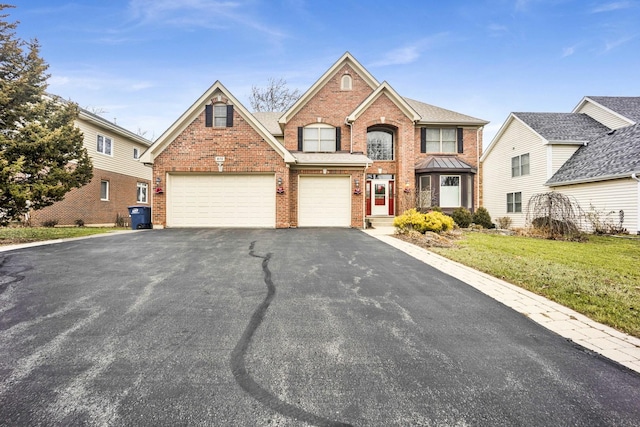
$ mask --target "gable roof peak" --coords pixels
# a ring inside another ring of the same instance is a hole
[[[414,123],[420,121],[422,117],[418,113],[408,102],[395,91],[387,81],[384,81],[345,119],[350,122],[354,121],[376,100],[385,92],[389,98],[407,117],[411,119]]]
[[[272,148],[281,155],[286,163],[292,163],[296,160],[287,149],[279,142],[275,138],[260,121],[256,119],[242,103],[217,79],[212,86],[206,91],[201,96],[141,155],[140,162],[145,163],[152,164],[156,156],[160,154],[180,133],[184,131],[203,110],[205,106],[210,104],[215,94],[220,93],[235,107],[235,109]]]
[[[301,109],[327,82],[339,69],[345,65],[349,65],[374,91],[380,84],[364,67],[361,63],[356,60],[351,53],[347,51],[295,102],[279,119],[279,123],[283,125]]]

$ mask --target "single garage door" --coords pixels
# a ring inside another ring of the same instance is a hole
[[[167,225],[175,227],[275,227],[275,183],[273,175],[213,175],[185,174],[185,175],[169,175],[169,189],[167,201]]]
[[[299,181],[298,223],[302,227],[349,227],[351,223],[351,206],[350,177],[318,176],[300,176]]]

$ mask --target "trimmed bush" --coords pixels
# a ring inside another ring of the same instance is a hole
[[[51,220],[47,220],[42,223],[42,226],[47,228],[51,228],[55,227],[58,223],[58,221],[57,219],[53,219]]]
[[[483,207],[479,207],[473,214],[473,223],[482,227],[488,229],[494,228],[494,225],[491,219],[491,217],[487,209]]]
[[[459,207],[452,212],[451,216],[457,225],[461,228],[468,228],[473,221],[473,216],[469,210],[463,207]]]
[[[439,212],[434,211],[424,214],[419,212],[415,209],[410,209],[394,219],[394,225],[401,234],[414,230],[423,234],[428,231],[436,232],[437,233],[450,230],[454,228],[454,222],[452,218]]]

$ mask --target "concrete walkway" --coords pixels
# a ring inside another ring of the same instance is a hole
[[[366,229],[364,232],[462,281],[556,333],[588,349],[640,373],[640,339],[623,333],[594,321],[568,308],[507,282],[445,258],[422,248],[393,237],[394,228]]]

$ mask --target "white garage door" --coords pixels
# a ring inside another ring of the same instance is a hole
[[[167,200],[167,226],[178,227],[275,227],[275,183],[273,175],[169,175],[169,192]]]
[[[351,223],[351,206],[350,177],[314,176],[300,176],[299,181],[299,193],[298,220],[299,226],[339,227],[349,227]]]

